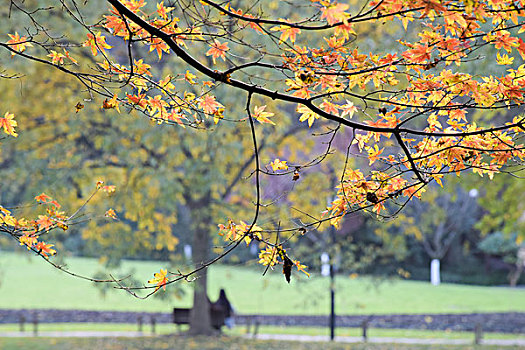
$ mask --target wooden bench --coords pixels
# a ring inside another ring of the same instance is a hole
[[[217,329],[220,329],[224,324],[225,326],[226,311],[222,309],[214,307],[210,307],[210,314],[212,326]],[[185,324],[189,324],[190,316],[191,309],[185,308],[173,308],[173,323],[179,325]]]

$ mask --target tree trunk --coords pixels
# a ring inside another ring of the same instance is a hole
[[[193,259],[195,268],[198,268],[209,259],[209,252],[210,236],[209,232],[211,221],[209,206],[210,195],[205,195],[203,199],[199,200],[192,208],[192,220],[197,223],[194,228],[194,234],[192,248]],[[193,307],[190,314],[190,334],[199,335],[210,335],[214,333],[211,323],[210,312],[210,303],[207,294],[207,269],[203,269],[195,275],[196,279],[194,282]]]
[[[524,266],[523,265],[522,263],[518,261],[517,265],[514,269],[509,272],[509,283],[510,287],[516,287],[517,285],[517,283],[523,271]]]

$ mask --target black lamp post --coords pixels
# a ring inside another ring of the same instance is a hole
[[[330,314],[330,323],[329,321],[330,329],[330,340],[333,341],[335,337],[335,323],[336,319],[335,308],[335,260],[334,262],[335,253],[333,253],[330,262],[330,297],[331,301]],[[336,239],[335,232],[335,227],[331,226],[331,234],[332,248],[335,248]]]

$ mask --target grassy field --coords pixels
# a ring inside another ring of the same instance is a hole
[[[397,349],[420,350],[435,350],[439,349],[458,350],[481,349],[485,350],[502,349],[498,346],[448,345],[418,345],[396,344],[352,344],[330,343],[307,343],[276,341],[264,341],[231,337],[209,338],[191,338],[167,336],[154,338],[145,337],[141,338],[0,338],[0,348],[4,350],[68,350],[73,349],[82,350],[86,349],[123,350],[162,349],[186,349],[219,350],[223,349],[236,350],[244,349],[249,350],[316,350],[320,349],[333,350],[342,350],[346,349],[357,350],[392,350]],[[520,347],[505,346],[507,350],[518,349]]]
[[[336,310],[340,314],[427,313],[454,313],[516,311],[525,311],[525,290],[500,287],[485,287],[445,284],[436,287],[424,282],[406,281],[384,281],[380,283],[365,277],[351,279],[346,276],[338,276],[336,284]],[[189,292],[181,298],[139,300],[122,291],[109,289],[104,298],[98,289],[90,282],[72,277],[58,271],[43,261],[25,254],[0,252],[0,308],[46,308],[106,310],[153,311],[169,312],[172,307],[190,307],[191,301]],[[280,271],[273,271],[262,277],[262,268],[252,267],[212,266],[210,273],[210,299],[216,299],[219,288],[225,288],[232,303],[238,313],[277,314],[327,314],[329,309],[329,279],[314,276],[308,279],[299,274],[295,275],[290,285],[286,283]],[[133,269],[135,278],[145,282],[152,277],[152,273],[166,266],[160,262],[134,262],[124,262],[122,271]],[[83,274],[90,275],[101,268],[96,259],[71,258],[66,261],[71,270]],[[184,282],[183,289],[190,290],[188,283]]]

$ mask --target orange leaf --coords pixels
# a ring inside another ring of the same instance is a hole
[[[64,54],[56,52],[55,50],[50,50],[51,53],[46,56],[49,57],[52,59],[52,63],[56,65],[63,64],[64,62],[63,60],[66,56]]]
[[[110,100],[106,99],[103,102],[103,106],[101,106],[105,109],[116,109],[120,114],[119,106],[119,102],[117,99],[117,95],[115,94]]]
[[[167,274],[167,270],[165,269],[160,269],[160,272],[156,273],[154,273],[154,278],[148,281],[148,283],[152,284],[156,284],[155,292],[156,291],[163,286],[164,291],[165,290],[165,286],[168,281]]]
[[[57,251],[51,248],[52,247],[55,245],[51,244],[47,244],[44,242],[38,242],[36,245],[35,249],[41,254],[45,257],[48,258],[48,255],[46,254],[54,255],[56,252]]]
[[[215,96],[207,95],[199,101],[198,106],[200,108],[206,113],[211,115],[215,113],[218,109],[224,107],[223,105],[216,101],[216,100]]]
[[[210,49],[206,52],[206,56],[212,56],[212,59],[214,64],[216,63],[216,59],[220,57],[221,58],[225,61],[225,52],[229,50],[228,45],[228,43],[226,42],[222,44],[218,41],[215,38],[214,41]]]
[[[117,220],[117,216],[115,210],[111,208],[106,211],[105,216],[106,217],[113,218],[111,219]]]
[[[46,203],[51,200],[51,197],[50,197],[44,193],[41,193],[41,194],[35,197],[34,199],[37,201]]]
[[[38,225],[40,230],[48,231],[53,225],[54,223],[48,216],[44,215],[39,215],[38,218],[40,219],[36,220],[36,222]]]
[[[282,42],[286,41],[288,39],[293,43],[294,43],[296,39],[296,35],[301,33],[301,29],[292,27],[285,25],[281,25],[271,28],[272,31],[281,31],[280,40]]]
[[[104,54],[105,53],[105,49],[110,49],[113,47],[106,43],[106,41],[105,36],[101,35],[99,31],[95,36],[90,33],[87,34],[88,39],[83,43],[83,47],[89,46],[94,57],[95,55],[96,57],[99,51]]]
[[[11,39],[5,43],[10,46],[16,51],[21,52],[25,51],[26,47],[30,47],[34,46],[29,42],[27,41],[28,39],[24,36],[20,36],[16,31],[15,34],[8,34],[8,35]],[[11,56],[12,56],[16,55],[12,51]]]
[[[348,16],[348,14],[344,12],[349,8],[349,5],[345,4],[334,4],[326,7],[321,10],[322,12],[321,19],[327,18],[326,19],[328,23],[328,24],[332,25],[338,22],[343,22]]]

